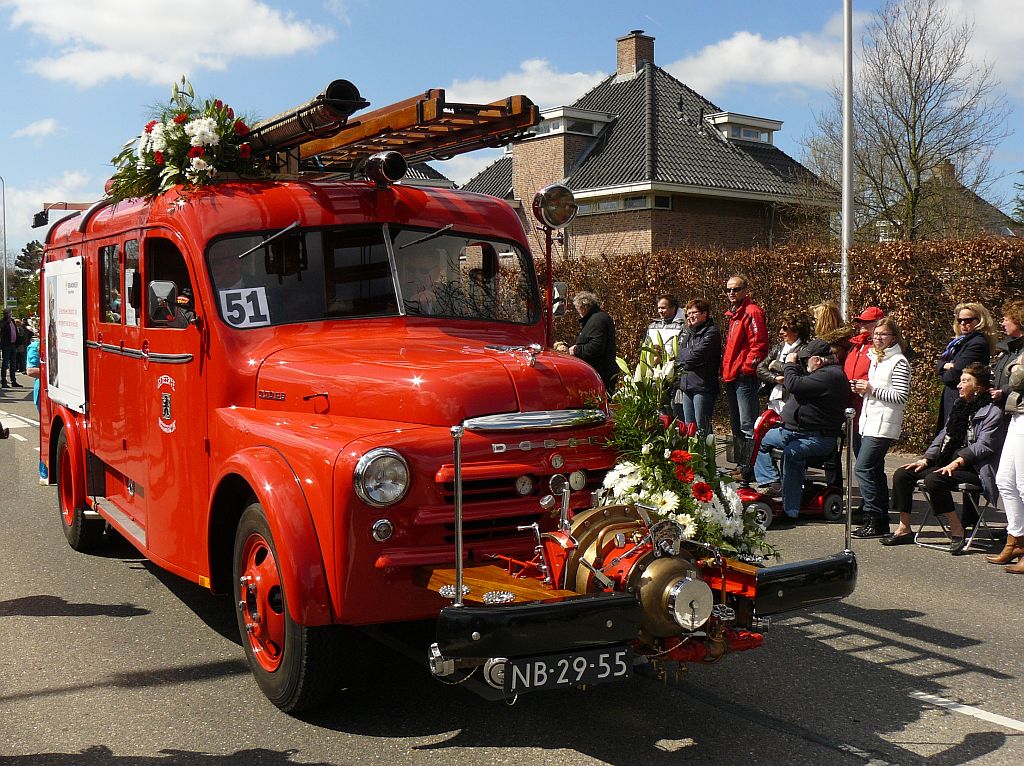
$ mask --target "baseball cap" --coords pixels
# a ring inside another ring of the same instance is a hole
[[[874,306],[870,306],[865,308],[861,314],[855,318],[858,321],[863,321],[867,322],[872,321],[877,321],[883,318],[886,314],[878,307]]]
[[[819,338],[815,338],[810,340],[798,349],[798,359],[805,360],[813,356],[826,357],[831,355],[832,351],[830,345],[825,341]]]

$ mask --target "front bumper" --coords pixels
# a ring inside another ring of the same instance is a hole
[[[756,574],[756,593],[754,601],[754,613],[760,617],[816,606],[821,604],[840,600],[852,594],[856,585],[858,567],[855,555],[849,550],[826,557],[806,560],[759,569]]]

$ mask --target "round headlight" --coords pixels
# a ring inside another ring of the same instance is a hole
[[[675,582],[668,590],[667,606],[669,614],[679,626],[687,630],[695,630],[706,622],[711,614],[714,598],[710,587],[702,580],[691,577],[685,577]]]
[[[386,506],[399,502],[404,496],[409,486],[410,472],[405,459],[395,450],[388,448],[378,448],[369,451],[361,457],[356,465],[354,473],[354,488],[360,499],[372,506]]]

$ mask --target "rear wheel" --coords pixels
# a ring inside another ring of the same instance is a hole
[[[774,510],[769,503],[761,501],[756,501],[748,505],[746,509],[754,512],[754,520],[757,525],[766,530],[770,527],[774,517]]]
[[[84,488],[81,483],[81,477],[75,477],[71,453],[66,436],[66,431],[62,430],[57,441],[55,466],[57,470],[56,481],[58,492],[58,500],[62,527],[69,545],[76,551],[86,551],[94,549],[102,542],[105,524],[101,518],[88,518],[84,515],[86,510]]]
[[[236,593],[236,615],[243,646],[252,671],[260,688],[270,701],[286,713],[298,712],[321,704],[339,687],[341,665],[336,626],[305,626],[297,624],[289,614],[277,549],[262,506],[254,502],[243,513],[236,532],[233,559],[233,570]]]
[[[822,504],[822,515],[824,519],[830,522],[835,522],[845,519],[845,510],[841,495],[833,493],[825,497]]]

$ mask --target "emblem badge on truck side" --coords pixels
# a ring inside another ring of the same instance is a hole
[[[167,375],[163,375],[158,378],[156,386],[161,397],[160,417],[158,421],[159,428],[165,433],[173,433],[176,429],[176,421],[173,417],[172,408],[172,393],[176,386],[174,379]]]

